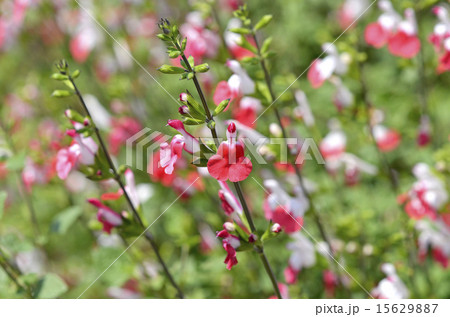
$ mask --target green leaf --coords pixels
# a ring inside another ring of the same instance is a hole
[[[181,47],[181,48],[183,52],[186,48],[187,40],[187,38],[184,38],[182,42]]]
[[[66,80],[65,79],[64,84],[72,90],[73,90],[74,92],[75,88],[73,84],[70,80]]]
[[[66,284],[60,277],[53,273],[49,273],[40,280],[38,281],[36,289],[36,293],[34,297],[38,299],[50,299],[57,298],[68,290],[68,288]]]
[[[181,54],[181,52],[179,51],[172,51],[169,53],[169,57],[172,59],[179,57]]]
[[[54,92],[53,90],[52,97],[60,98],[62,98],[66,97],[71,96],[71,92],[66,90],[55,90]]]
[[[256,47],[255,47],[247,41],[247,39],[243,36],[241,36],[240,40],[236,43],[240,46],[256,54],[258,53]]]
[[[52,74],[51,78],[59,81],[67,80],[69,78],[67,77],[69,76],[65,75],[59,73],[56,73]]]
[[[230,29],[231,32],[244,35],[252,33],[251,32],[251,30],[246,28],[234,28]]]
[[[7,197],[7,193],[5,191],[1,191],[0,194],[0,220],[2,219],[4,211],[5,203]]]
[[[261,49],[261,54],[265,54],[267,53],[272,42],[272,37],[270,37],[266,39],[263,43]]]
[[[247,56],[249,57],[245,57],[240,60],[241,63],[245,63],[255,65],[259,63],[260,61],[261,60],[257,57],[253,57]]]
[[[72,78],[75,79],[79,77],[80,73],[80,72],[78,69],[74,71],[71,75]]]
[[[187,125],[199,125],[204,123],[204,121],[196,119],[190,118],[191,117],[186,117],[183,119],[183,123]]]
[[[230,99],[225,99],[227,100],[223,100],[215,109],[214,108],[213,115],[216,116],[224,111],[228,105],[230,101]]]
[[[66,233],[71,226],[75,223],[77,219],[81,216],[82,212],[82,208],[79,206],[74,206],[68,208],[55,216],[52,222],[51,227],[51,231],[55,233],[60,234],[62,235]]]
[[[181,74],[185,72],[186,71],[182,68],[169,65],[162,65],[161,67],[157,69],[159,71],[165,74]]]
[[[194,69],[195,63],[194,58],[192,55],[188,57],[188,61],[192,69],[193,67]]]
[[[199,73],[203,73],[207,72],[210,68],[208,64],[206,63],[202,64],[201,64],[194,67],[194,71]]]
[[[254,27],[254,31],[256,31],[268,25],[272,19],[274,17],[271,15],[265,15],[260,19]]]

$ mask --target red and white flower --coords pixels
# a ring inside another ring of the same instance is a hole
[[[228,24],[227,29],[224,33],[225,42],[231,54],[235,59],[240,60],[246,57],[253,57],[254,53],[238,45],[241,39],[241,35],[235,33],[230,31],[230,29],[242,27],[242,22],[236,18],[232,18]],[[247,39],[251,44],[255,44],[254,43],[253,39],[249,38]]]
[[[224,100],[229,99],[231,103],[231,101],[242,96],[247,95],[254,93],[255,89],[255,85],[253,81],[239,63],[238,61],[234,60],[229,60],[226,64],[233,74],[227,81],[223,81],[219,82],[214,93],[213,99],[215,104],[217,105]]]
[[[290,284],[294,284],[297,280],[297,276],[302,268],[307,268],[311,267],[315,264],[316,260],[314,244],[300,232],[296,232],[290,236],[295,240],[286,245],[288,250],[292,251],[291,255],[289,259],[289,264],[284,272],[286,283]]]
[[[354,27],[356,23],[359,18],[365,11],[369,6],[368,0],[345,0],[344,4],[341,7],[338,12],[338,20],[340,25],[342,29],[346,30],[347,28]]]
[[[319,146],[320,151],[327,163],[333,161],[338,160],[341,155],[345,152],[347,140],[345,133],[341,130],[339,125],[332,122],[330,124],[331,131],[324,137]]]
[[[304,122],[306,126],[311,127],[315,125],[315,120],[312,112],[306,95],[303,91],[299,90],[295,92],[295,98],[297,103],[297,107],[294,108],[294,113],[297,118],[301,118]]]
[[[426,220],[421,220],[417,222],[415,226],[419,233],[418,243],[419,249],[419,258],[423,261],[431,248],[433,258],[445,268],[447,268],[449,264],[450,258],[450,226],[440,219],[432,222]]]
[[[226,252],[227,252],[227,256],[224,262],[225,263],[228,270],[231,270],[232,267],[238,264],[238,262],[236,256],[236,249],[241,245],[240,241],[238,237],[229,233],[226,229],[223,230],[217,233],[217,237],[221,238],[222,240],[222,245]]]
[[[66,179],[70,171],[75,167],[77,163],[84,165],[90,165],[94,164],[95,160],[95,156],[98,150],[98,146],[92,138],[88,136],[88,137],[81,135],[76,130],[85,127],[81,124],[76,122],[72,122],[75,129],[70,129],[65,133],[74,139],[71,146],[67,148],[63,148],[59,150],[56,156],[56,170],[59,178]]]
[[[264,202],[263,207],[266,219],[271,220],[275,223],[278,223],[286,233],[292,233],[301,230],[303,226],[303,217],[305,213],[309,208],[309,202],[304,195],[300,195],[294,198],[288,195],[277,181],[273,179],[269,179],[264,182],[265,187],[269,193]]]
[[[197,64],[201,63],[204,58],[214,58],[217,54],[220,43],[220,39],[218,35],[212,31],[207,29],[206,26],[207,22],[203,19],[201,11],[194,11],[186,14],[186,22],[180,26],[180,31],[182,35],[188,39],[186,46],[185,53],[188,56],[193,56]]]
[[[436,219],[438,211],[448,202],[448,195],[444,183],[437,177],[433,175],[428,165],[424,163],[418,163],[413,169],[413,173],[418,180],[413,185],[411,190],[407,194],[406,199],[405,210],[410,217],[417,220],[421,219],[427,216],[432,219]]]
[[[328,55],[322,59],[316,59],[311,65],[308,71],[307,77],[311,84],[313,88],[318,88],[322,86],[324,82],[330,78],[333,74],[342,75],[346,73],[348,69],[348,61],[346,57],[348,55],[341,55],[339,54],[335,45],[331,43],[325,43],[322,47],[323,51]]]
[[[395,56],[406,58],[413,58],[419,53],[421,45],[420,41],[417,35],[417,25],[413,9],[409,8],[405,10],[405,18],[403,21],[401,16],[396,12],[389,0],[379,1],[379,8],[384,12],[380,16],[377,22],[368,25],[365,31],[365,38],[367,43],[377,48],[381,48],[387,44],[390,52]]]
[[[439,55],[439,63],[437,71],[438,73],[442,73],[450,70],[450,22],[448,10],[443,6],[437,6],[433,8],[434,14],[438,17],[439,21],[434,28],[434,30],[429,39],[434,46],[436,51]]]
[[[418,133],[417,138],[417,143],[419,147],[423,147],[428,145],[431,141],[431,126],[429,117],[427,115],[423,115],[420,120],[420,124]]]
[[[372,296],[381,299],[405,299],[409,297],[409,292],[407,288],[400,278],[397,274],[395,268],[392,264],[388,263],[384,263],[380,269],[385,273],[387,277],[380,281],[376,287],[371,291]]]
[[[223,181],[219,181],[220,186],[221,188],[218,193],[222,208],[228,217],[236,213],[239,215],[243,214],[242,213],[242,206],[239,201],[234,194],[230,189],[227,183]]]
[[[208,171],[210,175],[220,181],[225,181],[238,182],[247,178],[252,170],[252,164],[249,158],[244,156],[244,147],[241,142],[236,140],[236,127],[234,123],[228,125],[227,136],[228,140],[221,143],[216,154],[209,159],[207,165]]]
[[[120,226],[124,223],[121,216],[110,208],[101,203],[98,199],[88,199],[88,202],[94,206],[98,208],[97,216],[97,220],[103,224],[103,231],[109,234],[111,233],[112,228]]]
[[[257,99],[252,97],[243,97],[240,101],[238,106],[233,111],[233,118],[243,124],[251,128],[255,127],[255,123],[258,113],[262,110],[262,106],[261,102]]]
[[[201,150],[200,149],[199,141],[192,135],[188,132],[186,130],[182,121],[178,120],[169,120],[167,125],[178,131],[183,137],[184,144],[183,146],[184,150],[190,154],[196,153]]]

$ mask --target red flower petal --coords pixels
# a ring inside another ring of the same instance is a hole
[[[388,48],[391,53],[396,56],[409,59],[415,57],[419,53],[421,45],[420,41],[417,37],[413,35],[409,35],[402,31],[400,31],[389,38],[388,44]]]
[[[244,180],[248,177],[252,170],[252,164],[249,158],[245,157],[243,157],[239,159],[238,163],[230,165],[228,171],[228,176],[230,181],[232,182],[236,182]]]
[[[366,42],[376,48],[380,48],[382,47],[387,43],[389,35],[389,31],[386,31],[379,23],[375,22],[370,24],[366,27],[365,34],[364,34]]]
[[[312,87],[316,89],[321,87],[323,84],[325,80],[322,78],[320,73],[318,69],[319,61],[320,60],[315,60],[308,71],[307,77],[310,82],[312,86]]]
[[[211,157],[208,161],[207,165],[208,171],[209,172],[211,176],[220,181],[224,181],[228,180],[228,171],[229,167],[228,164],[228,160],[224,159],[221,155],[216,154]]]
[[[301,230],[301,229],[303,225],[303,219],[302,217],[298,217],[296,218],[290,214],[284,209],[280,206],[275,209],[272,215],[272,221],[281,225],[286,233],[292,233]]]

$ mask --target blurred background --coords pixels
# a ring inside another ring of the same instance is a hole
[[[80,107],[75,97],[60,99],[50,97],[53,91],[63,86],[51,78],[58,60],[65,58],[72,69],[82,71],[76,83],[94,112],[106,111],[110,124],[99,125],[111,148],[115,137],[124,140],[144,127],[174,135],[166,125],[168,119],[179,119],[178,107],[173,99],[187,88],[195,92],[193,84],[156,72],[159,66],[169,62],[163,42],[157,38],[159,17],[166,17],[181,26],[189,23],[192,12],[200,15],[217,42],[217,51],[202,57],[212,70],[199,76],[210,101],[217,83],[232,74],[225,64],[230,55],[223,43],[223,35],[239,1],[185,1],[129,0],[125,1],[3,0],[0,4],[0,106],[2,132],[0,139],[0,188],[4,207],[0,213],[0,245],[4,260],[14,264],[24,284],[38,283],[46,292],[42,297],[76,298],[124,251],[125,246],[119,235],[102,233],[93,208],[85,200],[103,194],[110,184],[96,184],[75,171],[65,182],[55,176],[52,165],[59,146],[71,144],[63,132],[69,126],[63,112],[69,107]],[[393,262],[413,297],[450,298],[450,272],[429,257],[425,258],[410,284],[411,266],[404,235],[418,236],[413,223],[403,212],[368,134],[357,62],[352,62],[343,81],[355,96],[353,104],[342,112],[332,103],[336,88],[329,83],[318,89],[312,89],[305,72],[276,103],[284,117],[293,120],[295,134],[305,137],[316,137],[293,116],[294,90],[301,89],[306,93],[321,136],[329,132],[329,119],[336,118],[347,135],[347,151],[380,168],[379,175],[363,175],[356,186],[347,186],[343,174],[331,177],[321,165],[305,164],[303,170],[305,177],[316,184],[315,201],[333,238],[339,260],[353,277],[370,292],[385,276],[379,265]],[[352,60],[362,59],[368,90],[374,106],[385,113],[384,124],[400,132],[402,140],[397,150],[384,154],[390,165],[398,174],[401,194],[407,192],[415,180],[412,171],[414,165],[422,161],[430,165],[449,162],[450,105],[448,99],[449,73],[437,74],[438,57],[428,39],[437,21],[430,9],[439,1],[398,1],[393,4],[400,13],[409,6],[416,9],[423,56],[415,59],[398,59],[385,50],[365,47],[363,37],[365,26],[376,20],[381,13],[375,3],[335,44],[339,52],[346,52]],[[215,179],[203,178],[202,187],[173,204],[151,229],[159,244],[163,256],[188,298],[267,298],[273,295],[271,284],[255,254],[243,251],[238,254],[239,265],[228,271],[223,263],[225,253],[215,235],[226,218],[221,210]],[[270,67],[277,97],[322,54],[322,44],[334,41],[347,28],[340,14],[345,1],[325,0],[247,1],[251,17],[256,21],[265,14],[273,14],[273,22],[258,35],[262,38],[272,36]],[[83,298],[115,298],[126,297],[173,298],[175,293],[159,270],[153,254],[144,241],[139,241],[85,292]],[[367,298],[367,293],[349,278],[347,289],[330,287],[323,275],[331,266],[326,258],[317,253],[315,265],[300,272],[297,283],[289,286],[290,298],[311,298],[340,297]],[[150,223],[175,200],[180,192],[162,185],[141,171],[133,171],[146,199],[143,205],[145,217]],[[288,235],[281,235],[264,246],[279,282],[284,283],[284,271],[291,253],[285,246],[292,240]],[[268,226],[262,208],[265,193],[257,184],[248,180],[244,186],[258,228]],[[0,270],[0,298],[24,298],[4,270]],[[433,140],[425,147],[417,146],[417,135],[424,110],[430,118]],[[257,121],[256,130],[270,136],[269,126],[276,120],[270,110]],[[320,236],[310,214],[305,214],[305,227],[315,238]],[[111,150],[119,164],[125,164],[124,145]],[[258,178],[273,167],[255,165],[251,176]],[[257,65],[247,65],[247,72],[253,77],[263,77]],[[441,177],[448,184],[448,168],[444,165]],[[30,208],[35,210],[36,220],[30,220]],[[233,116],[230,110],[223,117]]]

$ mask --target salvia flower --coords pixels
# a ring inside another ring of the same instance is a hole
[[[291,255],[289,259],[289,264],[285,271],[285,275],[286,283],[291,284],[296,283],[298,274],[302,268],[306,268],[311,267],[315,264],[316,260],[314,244],[300,232],[296,232],[290,236],[295,240],[287,244],[287,249],[292,251]]]
[[[413,169],[413,173],[417,179],[408,193],[406,199],[405,210],[410,217],[418,220],[427,216],[432,219],[436,219],[437,213],[448,201],[448,195],[444,183],[439,178],[434,175],[428,165],[424,163],[418,163]]]
[[[394,265],[388,263],[384,263],[380,269],[385,273],[387,277],[380,281],[379,283],[371,292],[374,297],[381,299],[405,299],[409,297],[409,292],[405,285],[397,274]]]
[[[311,84],[313,88],[320,88],[326,80],[330,79],[333,74],[342,75],[346,73],[348,68],[348,62],[344,55],[339,54],[335,45],[331,43],[325,43],[322,47],[327,56],[322,59],[316,59],[312,64],[308,71],[307,77]]]
[[[450,259],[450,226],[440,219],[433,222],[426,220],[421,220],[416,223],[415,227],[419,232],[418,242],[419,250],[419,259],[424,260],[427,254],[429,249],[431,249],[432,255],[435,261],[441,264],[444,269],[448,267]]]
[[[220,181],[225,181],[238,182],[247,178],[252,170],[252,164],[249,158],[244,156],[244,147],[241,142],[236,140],[236,127],[234,123],[228,125],[227,136],[228,140],[221,143],[216,154],[209,159],[207,165],[208,171],[212,177]]]
[[[445,7],[441,6],[437,6],[433,8],[434,14],[438,17],[439,21],[434,28],[434,30],[429,39],[434,46],[436,51],[439,55],[439,64],[437,70],[438,73],[442,73],[450,70],[450,23],[449,12]]]
[[[226,214],[226,215],[230,216],[234,213],[237,213],[238,215],[242,214],[242,207],[239,201],[229,187],[225,181],[219,181],[220,186],[221,188],[218,193],[222,208]],[[232,230],[227,230],[230,231]]]
[[[368,25],[365,31],[365,36],[366,42],[376,48],[380,48],[387,44],[390,52],[392,55],[408,59],[416,56],[420,50],[421,44],[417,34],[417,25],[414,10],[410,8],[405,10],[405,18],[403,21],[401,16],[396,12],[389,0],[379,1],[379,6],[383,13],[379,18],[378,21]]]
[[[238,264],[238,262],[236,256],[236,250],[241,244],[239,239],[237,236],[230,234],[227,230],[223,230],[217,233],[217,237],[221,238],[222,240],[222,245],[226,252],[227,252],[227,256],[224,262],[225,263],[228,270],[231,270],[232,267]]]
[[[303,226],[303,215],[309,207],[309,203],[305,197],[298,196],[300,197],[293,198],[287,194],[276,180],[272,179],[269,179],[263,182],[269,193],[264,202],[263,208],[267,219],[279,224],[286,233],[292,233],[300,230]]]
[[[183,136],[184,140],[184,144],[183,146],[184,150],[190,154],[196,153],[196,152],[200,151],[200,147],[199,142],[195,137],[188,132],[186,130],[182,121],[178,120],[169,120],[168,122],[168,126],[169,126],[176,130]]]
[[[103,231],[109,234],[111,233],[112,228],[120,226],[124,223],[121,216],[110,208],[101,203],[98,199],[88,199],[88,202],[97,208],[98,208],[97,216],[97,220],[103,224]]]

